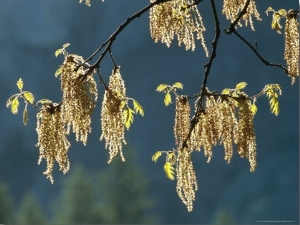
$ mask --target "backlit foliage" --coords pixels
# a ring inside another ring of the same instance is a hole
[[[273,12],[271,27],[275,30],[280,34],[282,29],[281,20],[283,17],[285,20],[285,27],[284,31],[285,39],[285,43],[284,58],[287,64],[288,74],[291,78],[291,83],[294,84],[297,77],[299,77],[299,23],[297,20],[299,13],[294,10],[289,10],[288,13],[285,9],[281,9],[276,12],[271,6],[266,11],[266,13]]]
[[[88,134],[91,132],[91,116],[96,105],[98,94],[97,85],[93,77],[93,73],[88,71],[82,64],[84,64],[84,60],[81,56],[69,54],[65,51],[63,51],[65,58],[63,63],[56,74],[56,76],[60,76],[61,82],[61,88],[63,92],[63,98],[62,111],[64,120],[67,126],[67,134],[69,134],[71,129],[76,136],[76,140],[81,142],[86,146]]]
[[[173,86],[165,84],[161,84],[157,87],[156,91],[160,92],[164,92],[165,93],[164,102],[167,107],[169,105],[172,104],[172,98],[170,93],[172,92],[176,95],[177,95],[176,90],[179,89],[183,89],[183,87],[182,83],[178,82],[177,82],[172,85]]]
[[[243,9],[247,1],[248,0],[224,0],[223,5],[222,13],[227,17],[225,18],[229,20],[233,23],[237,18],[239,14]],[[261,20],[259,12],[257,10],[256,5],[254,0],[250,0],[249,5],[247,8],[246,12],[238,22],[237,25],[241,26],[243,25],[241,21],[242,20],[243,21],[245,26],[251,25],[250,26],[253,31],[255,30],[253,22],[253,18],[258,19],[256,20]]]
[[[133,123],[135,114],[144,115],[144,110],[140,103],[134,99],[127,96],[124,81],[112,55],[112,46],[120,32],[133,20],[141,16],[144,12],[149,11],[150,34],[155,43],[160,41],[169,47],[176,37],[179,46],[184,45],[186,50],[196,50],[196,40],[199,40],[209,61],[204,65],[204,74],[200,92],[191,96],[178,94],[177,91],[183,89],[183,83],[176,82],[172,85],[160,84],[155,90],[164,94],[164,105],[170,106],[175,98],[175,116],[173,129],[175,142],[175,149],[164,151],[158,150],[152,157],[152,161],[157,162],[161,156],[166,155],[163,169],[168,179],[176,181],[176,190],[179,197],[186,206],[188,211],[192,211],[198,188],[197,180],[192,159],[192,153],[203,151],[208,163],[212,160],[214,147],[218,145],[224,146],[224,159],[229,165],[235,151],[242,158],[247,158],[252,173],[256,168],[256,139],[254,125],[254,117],[258,110],[256,103],[257,98],[265,95],[269,102],[271,113],[277,116],[279,112],[279,97],[282,93],[281,87],[277,84],[267,84],[258,94],[251,96],[244,92],[247,82],[240,82],[233,88],[224,88],[221,93],[208,91],[207,81],[213,61],[217,54],[217,46],[220,36],[220,22],[214,0],[209,1],[211,6],[213,19],[205,24],[214,24],[215,37],[212,41],[212,51],[210,55],[205,43],[204,36],[206,29],[199,11],[201,0],[150,0],[150,4],[135,14],[127,18],[107,40],[87,59],[75,54],[69,54],[65,49],[71,44],[67,43],[55,52],[55,56],[63,55],[64,61],[54,74],[61,81],[62,99],[60,103],[55,103],[47,99],[42,99],[36,102],[34,96],[31,92],[23,90],[24,84],[21,78],[16,82],[18,93],[11,96],[6,102],[6,106],[15,114],[19,113],[20,99],[24,100],[23,122],[25,126],[28,121],[28,104],[38,110],[36,131],[38,136],[37,146],[39,150],[38,164],[45,160],[48,166],[44,174],[53,183],[53,173],[55,161],[64,174],[70,169],[68,150],[71,145],[66,136],[74,132],[76,140],[86,145],[88,136],[91,131],[91,120],[96,104],[98,96],[97,84],[93,76],[98,75],[100,79],[100,83],[105,89],[101,110],[101,132],[100,140],[104,140],[109,155],[108,164],[117,154],[124,161],[123,147],[126,143],[125,136],[125,130],[129,130]],[[285,19],[284,31],[285,41],[284,58],[287,68],[279,64],[269,62],[262,57],[256,47],[236,32],[237,27],[248,26],[254,31],[254,19],[260,21],[261,19],[254,0],[222,0],[222,12],[231,23],[228,29],[224,30],[226,34],[234,34],[248,46],[265,65],[279,67],[290,76],[293,84],[299,75],[299,11],[281,9],[277,11],[269,7],[266,12],[273,12],[271,27],[280,34],[283,27],[281,23]],[[106,55],[110,56],[114,66],[107,85],[100,72],[101,62]],[[79,0],[80,3],[90,6],[92,0]],[[190,101],[194,103],[194,110],[191,110]],[[99,58],[94,60],[99,52]]]
[[[38,164],[40,164],[44,158],[47,163],[47,169],[44,173],[53,184],[54,180],[52,175],[55,161],[58,162],[60,170],[64,173],[69,172],[70,164],[67,154],[70,144],[66,136],[70,134],[71,128],[75,135],[76,141],[80,141],[86,146],[88,133],[91,133],[91,117],[97,101],[98,93],[96,82],[89,64],[85,62],[81,56],[66,53],[66,49],[69,45],[68,42],[55,52],[55,56],[64,55],[64,62],[57,70],[54,75],[61,79],[61,87],[63,94],[63,101],[57,104],[47,99],[42,99],[36,102],[32,93],[27,91],[23,91],[23,81],[20,77],[16,84],[20,92],[13,95],[7,101],[6,106],[11,108],[12,114],[17,114],[19,106],[19,98],[23,98],[25,103],[23,115],[23,122],[26,126],[28,119],[27,105],[29,104],[40,111],[37,114],[37,125],[36,129],[38,136],[38,142],[36,146],[39,147],[40,154]],[[115,155],[119,153],[123,161],[125,161],[122,149],[122,144],[126,144],[125,137],[125,128],[130,129],[134,119],[134,114],[144,115],[143,107],[135,99],[126,97],[124,82],[121,76],[119,68],[115,68],[110,78],[109,84],[106,91],[103,99],[101,115],[102,131],[101,140],[105,139],[105,146],[109,151],[110,158],[108,162],[110,163]]]
[[[36,146],[39,147],[39,155],[38,164],[40,164],[44,158],[47,163],[47,169],[44,173],[49,180],[53,183],[54,181],[52,176],[55,160],[59,165],[59,169],[64,173],[68,172],[70,168],[70,164],[68,156],[68,151],[70,144],[66,137],[65,123],[63,117],[60,107],[56,107],[57,105],[50,103],[42,105],[40,112],[37,113],[37,125],[36,129],[38,136],[38,141]]]
[[[170,47],[171,43],[176,35],[178,41],[178,45],[184,44],[186,50],[195,50],[196,45],[195,42],[195,38],[201,41],[202,46],[204,49],[206,56],[208,56],[208,50],[206,46],[204,38],[203,33],[206,30],[199,11],[196,5],[192,5],[193,1],[191,0],[174,0],[155,5],[151,10],[150,8],[150,30],[151,36],[155,42],[160,41]]]
[[[264,90],[263,88],[262,93],[266,95],[269,100],[270,108],[271,112],[277,116],[279,113],[279,102],[278,97],[279,99],[279,95],[283,94],[282,93],[281,87],[277,84],[267,84],[269,85],[265,85]]]
[[[23,91],[23,81],[21,78],[17,81],[16,85],[18,88],[20,92],[11,96],[7,101],[6,103],[6,107],[9,108],[10,106],[12,114],[16,114],[18,113],[19,105],[19,98],[23,98],[25,103],[25,105],[23,113],[23,124],[26,125],[27,125],[28,119],[28,109],[27,111],[28,104],[29,104],[33,105],[34,101],[34,96],[31,92],[27,91]]]
[[[281,93],[281,87],[277,84],[270,84],[265,86],[261,92],[254,96],[249,97],[243,90],[248,84],[245,82],[240,82],[233,89],[227,88],[222,91],[221,94],[211,92],[207,89],[204,97],[200,96],[195,100],[195,110],[197,110],[200,100],[203,98],[205,103],[202,109],[196,113],[194,118],[190,119],[190,111],[189,97],[184,95],[179,96],[176,91],[173,85],[162,84],[157,87],[157,91],[167,93],[172,92],[176,97],[174,130],[176,150],[166,151],[157,151],[152,157],[152,161],[156,162],[163,153],[166,154],[166,160],[164,168],[167,177],[172,180],[176,178],[177,182],[176,190],[183,203],[187,206],[188,211],[192,210],[195,197],[195,192],[198,188],[196,176],[191,158],[192,152],[203,150],[209,164],[213,156],[213,147],[217,145],[223,145],[224,151],[224,160],[228,163],[230,163],[235,148],[240,157],[249,159],[250,171],[254,173],[256,166],[256,138],[254,130],[254,116],[257,110],[255,103],[256,98],[265,95],[267,96],[270,102],[270,111],[278,116],[279,108],[278,98]],[[180,83],[181,88],[184,86]]]

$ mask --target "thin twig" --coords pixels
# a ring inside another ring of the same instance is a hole
[[[109,38],[101,44],[101,45],[92,55],[87,58],[85,62],[92,60],[92,58],[100,52],[100,50],[104,48],[104,46],[108,45],[103,51],[101,55],[98,59],[95,64],[92,65],[93,68],[98,67],[100,63],[105,55],[112,44],[121,31],[129,24],[135,19],[139,17],[149,10],[149,9],[158,4],[159,4],[170,1],[172,0],[158,0],[154,2],[149,4],[136,13],[126,19],[126,21],[121,24],[115,31],[113,34],[111,34]]]
[[[252,46],[248,41],[244,38],[234,29],[233,31],[232,29],[232,33],[233,33],[247,45],[255,54],[265,65],[269,66],[273,66],[281,68],[286,74],[288,74],[288,70],[282,65],[280,64],[272,63],[268,61],[264,58],[262,57],[258,51],[257,47]]]
[[[245,4],[245,5],[240,13],[233,23],[232,22],[228,28],[223,31],[227,34],[229,34],[233,33],[247,45],[265,65],[269,66],[273,66],[281,68],[286,74],[288,74],[288,70],[283,66],[280,64],[272,63],[263,58],[258,51],[257,44],[255,41],[255,46],[253,46],[244,38],[236,31],[236,25],[243,15],[247,13],[247,9],[249,5],[250,1],[251,0],[247,0],[247,1]]]
[[[110,90],[109,89],[107,85],[104,81],[101,75],[100,74],[99,68],[97,68],[97,73],[99,77],[100,81],[104,86],[106,91]]]
[[[110,48],[109,51],[110,57],[114,65],[115,69],[118,68],[118,67],[114,59]]]

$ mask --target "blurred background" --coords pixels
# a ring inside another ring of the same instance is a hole
[[[299,80],[292,87],[289,79],[280,69],[266,66],[235,36],[222,33],[218,48],[218,53],[208,80],[208,88],[212,91],[235,87],[237,83],[244,81],[249,83],[245,90],[250,96],[259,93],[267,83],[280,83],[284,94],[280,97],[280,112],[277,117],[270,113],[268,100],[264,97],[257,100],[258,111],[255,118],[255,130],[257,138],[257,169],[250,174],[248,161],[241,158],[235,153],[229,165],[224,160],[223,147],[215,147],[213,160],[208,164],[202,152],[192,154],[199,186],[193,211],[188,212],[176,193],[176,182],[167,179],[163,170],[163,159],[159,159],[156,164],[151,161],[151,156],[158,150],[169,150],[175,146],[173,137],[174,105],[164,106],[162,94],[154,91],[160,83],[172,84],[178,81],[184,84],[183,94],[192,95],[199,92],[203,75],[203,66],[207,61],[199,42],[194,52],[187,52],[175,42],[168,48],[160,43],[155,44],[150,37],[148,13],[132,22],[117,38],[112,48],[113,55],[121,71],[127,90],[127,95],[134,98],[144,107],[145,117],[136,116],[130,131],[126,133],[127,145],[124,150],[127,163],[121,163],[118,157],[108,166],[108,153],[100,140],[100,110],[104,87],[100,85],[98,103],[93,116],[92,129],[86,148],[70,134],[69,139],[72,144],[69,150],[71,170],[63,176],[55,165],[53,186],[42,173],[47,169],[45,161],[37,165],[38,155],[36,127],[36,110],[29,107],[29,121],[27,127],[22,124],[22,110],[15,116],[5,106],[7,99],[17,91],[16,82],[21,76],[24,82],[24,89],[32,92],[36,99],[47,98],[59,103],[61,99],[60,81],[53,76],[63,59],[62,55],[56,59],[53,53],[65,43],[69,43],[68,52],[88,57],[110,36],[125,19],[148,4],[148,0],[136,1],[92,0],[92,6],[88,7],[75,0],[47,0],[41,1],[29,0],[1,1],[0,14],[0,80],[0,138],[0,223],[39,224],[46,223],[109,223],[120,224],[124,223],[196,224],[251,224],[269,221],[287,221],[299,224]],[[271,18],[264,13],[269,5],[276,9],[298,9],[297,1],[268,1],[256,1],[262,22],[254,21],[256,32],[251,31],[249,27],[239,28],[239,32],[251,43],[257,42],[259,51],[268,61],[283,64],[284,37],[270,28]],[[207,45],[210,50],[214,30],[209,1],[203,1],[199,6],[207,31],[205,35]],[[106,58],[101,65],[102,75],[107,82],[113,66],[110,59]],[[229,24],[221,13],[222,3],[216,0],[222,30],[227,28]]]

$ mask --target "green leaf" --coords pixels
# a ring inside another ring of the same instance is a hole
[[[167,177],[171,180],[172,180],[176,179],[174,177],[174,168],[172,164],[170,162],[166,161],[165,165],[163,166],[165,167],[163,167]]]
[[[276,12],[273,8],[269,7],[268,8],[266,11],[267,16],[268,14],[268,12],[271,11],[273,12],[271,27],[273,29],[277,31],[277,33],[281,34],[281,30],[282,26],[281,27],[280,21],[282,17],[286,17],[287,13],[285,9],[281,9],[277,11]]]
[[[62,67],[61,67],[57,69],[55,73],[55,77],[57,78],[62,72]]]
[[[252,104],[250,109],[251,109],[252,114],[255,115],[256,114],[258,109],[256,105],[254,104]]]
[[[23,112],[23,123],[26,127],[28,120],[28,113],[27,108],[26,106]]]
[[[124,124],[127,130],[129,130],[130,127],[134,120],[134,112],[131,108],[127,107],[127,108],[123,110],[123,118]]]
[[[226,88],[222,90],[221,94],[228,95],[230,94],[231,89],[227,88]]]
[[[287,13],[285,9],[281,9],[276,12],[281,16],[284,17],[288,14]]]
[[[158,159],[162,154],[162,152],[161,151],[157,151],[152,157],[152,162],[153,160],[156,164],[156,162]]]
[[[17,81],[17,83],[16,84],[19,90],[22,91],[23,87],[23,82],[21,78]]]
[[[18,97],[15,97],[11,102],[11,111],[13,114],[17,114],[18,112],[19,102]]]
[[[282,91],[280,85],[276,84],[269,84],[265,86],[263,90],[268,98],[269,99],[270,111],[277,116],[279,113],[279,103],[278,98],[282,93]]]
[[[67,48],[70,44],[71,43],[66,43],[63,45],[63,49]]]
[[[172,88],[176,88],[183,89],[183,84],[179,82],[177,82],[173,84],[172,87]]]
[[[144,111],[142,106],[135,100],[133,100],[133,104],[134,110],[135,112],[141,114],[139,115],[144,116]]]
[[[20,94],[15,94],[13,95],[8,99],[6,103],[6,107],[9,108],[11,106],[12,102],[13,99],[18,97],[19,95]]]
[[[36,105],[41,104],[42,106],[45,105],[51,105],[52,103],[52,101],[48,99],[43,99],[39,100],[36,104]]]
[[[278,98],[274,96],[273,98],[270,98],[269,105],[270,103],[270,108],[271,112],[277,116],[278,116],[279,112],[279,103]]]
[[[237,84],[235,89],[238,91],[242,90],[243,89],[247,86],[247,83],[245,82],[241,82]]]
[[[169,88],[170,88],[170,86],[166,84],[160,84],[156,89],[156,91],[160,92],[164,92],[165,91]]]
[[[167,106],[171,104],[172,102],[172,100],[170,92],[168,91],[165,96],[164,101],[165,105]]]
[[[275,11],[272,7],[268,7],[266,11],[264,12],[268,15],[269,10],[270,11],[274,12]]]
[[[63,50],[64,49],[59,48],[61,49],[57,49],[55,52],[55,57],[58,57],[58,55],[62,54]]]
[[[279,13],[278,14],[277,12],[273,14],[273,19],[271,24],[271,28],[277,31],[277,33],[281,34],[281,31],[280,31],[282,27],[280,23],[280,21],[281,17]]]
[[[25,91],[21,94],[23,94],[23,96],[25,99],[27,101],[31,104],[35,103],[34,102],[34,96],[31,92],[27,91]]]
[[[66,48],[71,44],[69,43],[65,43],[62,48],[56,50],[55,53],[55,57],[57,57],[59,55],[64,53],[65,52],[65,48]]]

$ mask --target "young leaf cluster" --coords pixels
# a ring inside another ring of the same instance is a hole
[[[269,12],[273,12],[271,26],[272,29],[276,30],[277,33],[281,34],[282,25],[281,24],[281,18],[285,18],[287,14],[286,10],[285,9],[281,9],[277,11],[275,11],[272,7],[268,7],[266,11],[267,16]]]
[[[279,101],[278,99],[280,94],[281,96],[282,92],[280,85],[276,84],[269,84],[265,86],[262,92],[265,93],[265,94],[269,100],[270,108],[271,112],[277,116],[279,113]]]
[[[152,157],[152,161],[156,163],[159,157],[160,158],[164,152],[165,156],[166,154],[165,163],[163,167],[163,168],[168,179],[173,180],[175,179],[174,174],[175,176],[175,169],[174,167],[176,163],[176,157],[175,150],[171,150],[173,151],[157,151]]]
[[[177,97],[178,95],[176,91],[178,89],[183,89],[183,84],[179,82],[175,82],[172,86],[170,85],[164,84],[160,84],[156,89],[156,91],[165,93],[164,102],[165,105],[167,106],[171,104],[172,104],[172,100],[171,93],[172,91]]]
[[[135,99],[129,98],[125,98],[125,100],[123,100],[121,104],[123,109],[123,122],[127,130],[129,130],[129,129],[132,124],[134,120],[134,114],[139,114],[142,116],[144,116],[144,112],[143,108]],[[133,108],[129,106],[129,102],[131,100]]]
[[[12,114],[16,114],[18,113],[19,105],[19,98],[23,98],[24,100],[25,106],[23,112],[23,123],[26,127],[28,120],[28,112],[27,108],[28,104],[34,105],[34,96],[31,92],[27,91],[23,91],[23,80],[20,78],[17,82],[16,84],[19,90],[19,93],[13,95],[8,99],[6,103],[6,107],[9,108],[10,106]]]

